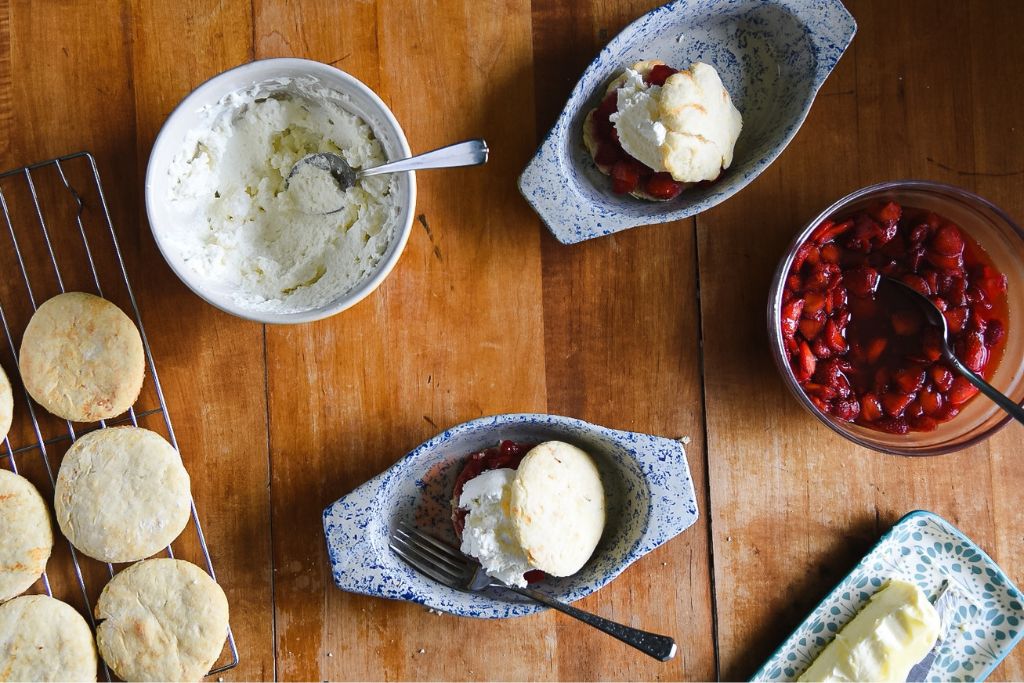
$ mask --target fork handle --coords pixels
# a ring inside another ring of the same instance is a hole
[[[532,589],[509,586],[510,590],[571,616],[610,635],[652,657],[661,661],[668,661],[675,656],[677,648],[673,638],[632,628],[603,618],[558,601],[543,593]]]

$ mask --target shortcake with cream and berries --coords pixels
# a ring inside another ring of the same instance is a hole
[[[687,70],[677,70],[659,61],[650,60],[636,63],[611,82],[600,105],[588,114],[583,126],[583,141],[601,172],[611,177],[614,192],[654,201],[665,201],[675,198],[691,184],[716,180],[732,163],[734,147],[742,129],[742,118],[714,67],[697,61]]]

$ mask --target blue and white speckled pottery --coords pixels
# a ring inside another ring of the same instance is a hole
[[[483,618],[500,618],[530,614],[545,609],[508,591],[493,588],[477,594],[452,590],[412,570],[388,549],[389,532],[399,521],[412,521],[416,526],[455,543],[450,517],[450,500],[454,481],[468,455],[507,439],[529,444],[558,439],[578,446],[591,454],[601,473],[607,500],[607,524],[601,541],[589,562],[575,576],[547,579],[537,587],[566,602],[583,598],[611,581],[636,560],[690,527],[699,515],[684,448],[679,441],[643,434],[612,430],[572,418],[540,414],[506,414],[477,419],[446,430],[413,450],[395,465],[328,507],[324,513],[324,525],[334,582],[343,590],[386,598],[408,600],[453,614]]]
[[[856,24],[839,0],[676,0],[646,14],[628,26],[605,47],[580,78],[559,118],[519,179],[520,190],[560,242],[569,244],[642,225],[667,222],[695,215],[727,199],[751,182],[782,152],[801,126],[817,93],[855,35]],[[582,124],[588,112],[599,104],[608,83],[627,66],[643,59],[658,59],[682,69],[699,60],[715,66],[743,117],[743,129],[735,149],[733,165],[713,183],[691,187],[674,200],[656,203],[612,193],[610,180],[596,168],[582,142]]]

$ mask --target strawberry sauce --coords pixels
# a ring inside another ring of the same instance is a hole
[[[780,325],[794,375],[810,400],[821,410],[839,419],[894,434],[935,430],[939,423],[953,419],[978,390],[941,360],[939,331],[927,324],[922,313],[891,287],[879,287],[882,275],[897,278],[930,298],[945,315],[957,357],[973,370],[988,378],[997,365],[1005,341],[1007,312],[1007,278],[996,270],[984,250],[954,223],[934,213],[887,202],[841,220],[825,219],[798,250],[785,284]]]

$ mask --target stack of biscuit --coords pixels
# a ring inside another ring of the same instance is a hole
[[[176,449],[157,433],[134,426],[97,429],[77,439],[65,455],[57,477],[54,501],[58,527],[75,548],[86,555],[107,563],[137,562],[115,576],[103,590],[94,610],[98,624],[95,642],[87,621],[73,607],[46,595],[17,596],[29,589],[44,572],[54,541],[47,503],[29,480],[0,468],[0,680],[97,680],[97,647],[106,664],[123,680],[195,681],[202,678],[220,655],[228,627],[228,605],[223,590],[207,573],[192,563],[168,558],[147,559],[172,543],[187,525],[191,510],[190,480]],[[73,422],[93,422],[113,418],[127,411],[139,396],[144,379],[145,355],[138,328],[118,307],[100,297],[78,292],[62,294],[40,305],[26,328],[18,358],[22,382],[29,395],[50,413]],[[13,417],[13,396],[7,376],[0,368],[0,440],[6,439]]]

